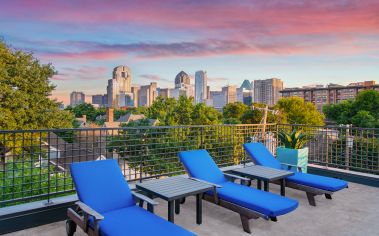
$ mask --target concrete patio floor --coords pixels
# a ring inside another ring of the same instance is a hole
[[[252,235],[262,236],[285,235],[291,236],[336,235],[365,235],[363,236],[379,235],[379,188],[371,187],[358,184],[350,183],[350,187],[333,195],[333,200],[328,200],[322,196],[316,196],[317,207],[313,207],[308,204],[305,193],[297,190],[287,189],[287,197],[298,199],[300,203],[299,207],[292,213],[279,217],[277,222],[266,221],[262,219],[249,221],[252,231]],[[199,235],[239,235],[243,236],[250,235],[243,231],[240,220],[239,215],[216,205],[203,201],[203,225],[196,225],[195,198],[191,196],[182,207],[180,215],[175,215],[175,223]],[[54,223],[9,234],[7,236],[21,236],[25,235],[30,236],[65,236],[65,221]],[[167,216],[167,203],[159,199],[155,199],[160,203],[156,208],[156,214],[166,218]],[[275,193],[279,193],[279,187],[275,185],[270,185],[270,190]],[[78,228],[76,235],[80,236],[85,234]],[[124,235],[128,235],[126,231]]]

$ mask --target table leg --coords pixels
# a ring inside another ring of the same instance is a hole
[[[174,201],[168,201],[168,221],[172,222],[173,224],[174,222]]]
[[[257,183],[257,187],[260,191],[262,188],[261,179],[260,181],[258,178]]]
[[[284,196],[285,196],[285,179],[283,179],[285,178],[281,179],[280,183],[281,187],[281,195]]]
[[[196,197],[196,223],[200,225],[201,223],[202,225],[202,194],[197,194]]]
[[[267,191],[268,193],[269,189],[269,181],[264,181],[264,191]]]
[[[175,214],[180,214],[180,205],[181,199],[177,199],[179,200],[175,200]]]

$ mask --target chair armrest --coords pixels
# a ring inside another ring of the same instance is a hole
[[[287,170],[290,170],[291,167],[296,167],[299,172],[302,172],[302,168],[299,166],[287,163],[281,163],[281,165],[283,165],[287,166]]]
[[[219,199],[217,191],[217,188],[221,188],[222,186],[217,184],[206,181],[191,177],[189,177],[189,179],[199,182],[207,184],[213,186],[214,200],[215,203],[218,204],[219,204]]]
[[[154,206],[158,205],[159,203],[148,197],[142,194],[136,192],[132,192],[133,196]]]
[[[105,217],[101,215],[101,214],[97,212],[93,209],[84,203],[79,201],[75,203],[77,204],[76,205],[85,213],[95,218],[95,221],[103,220],[104,218]]]
[[[210,185],[217,188],[221,188],[222,186],[217,184],[206,181],[191,177],[189,177],[189,179],[199,182]]]
[[[240,176],[232,174],[226,173],[224,173],[224,175],[231,178],[238,179],[245,181],[251,181],[249,180],[251,179],[247,178]]]

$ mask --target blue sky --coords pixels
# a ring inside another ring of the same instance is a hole
[[[356,1],[242,1],[181,1],[177,0],[157,1],[112,1],[112,5],[105,1],[88,1],[5,0],[1,2],[0,13],[0,35],[10,46],[32,52],[45,63],[52,63],[59,73],[51,81],[58,86],[52,97],[68,102],[68,94],[74,90],[83,91],[87,94],[105,93],[107,81],[111,76],[112,69],[118,65],[126,65],[132,69],[133,83],[142,85],[154,81],[161,87],[173,87],[175,75],[182,70],[192,75],[198,70],[207,70],[211,89],[218,89],[227,84],[240,85],[244,79],[254,80],[275,77],[283,79],[286,87],[318,83],[324,84],[331,83],[347,84],[354,81],[379,80],[379,2],[370,0]]]

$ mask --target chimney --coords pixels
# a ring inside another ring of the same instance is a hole
[[[106,122],[108,122],[113,123],[114,121],[114,109],[112,108],[107,108],[106,113]]]

